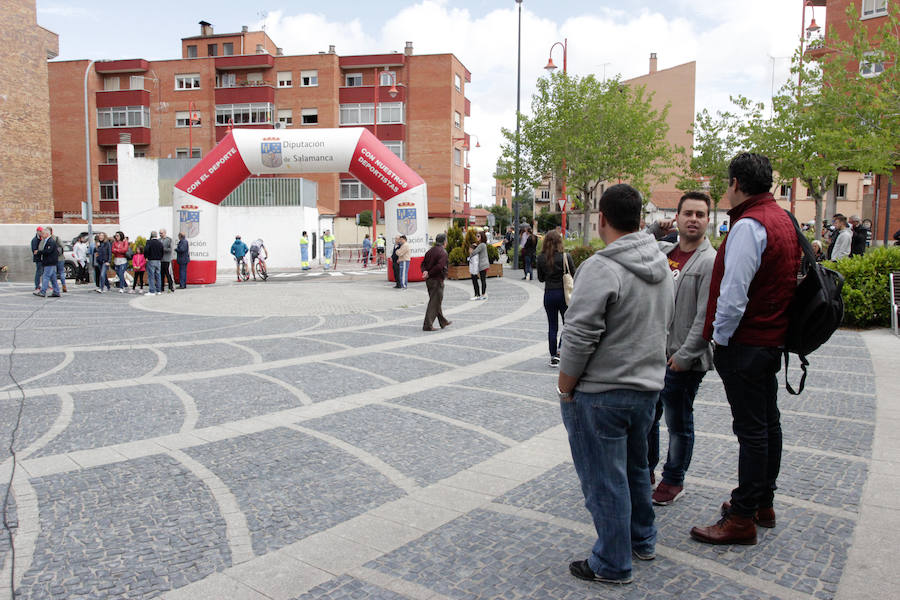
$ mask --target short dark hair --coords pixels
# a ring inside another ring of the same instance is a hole
[[[307,235],[307,231],[302,231],[302,235],[305,236]]]
[[[833,221],[836,220],[840,221],[842,224],[847,225],[848,220],[847,219],[843,214],[839,213],[836,213],[832,218]]]
[[[441,245],[445,242],[447,237],[445,233],[440,233],[435,236],[435,244],[437,245]]]
[[[771,164],[768,158],[759,154],[743,152],[734,157],[729,165],[729,186],[733,180],[737,180],[739,189],[748,196],[764,193],[770,191],[773,181]]]
[[[697,191],[691,191],[684,194],[680,199],[677,208],[677,213],[680,213],[682,208],[683,203],[687,200],[697,200],[705,202],[707,207],[707,214],[711,208],[711,199],[707,194]]]
[[[640,193],[634,188],[627,184],[617,184],[606,189],[599,200],[599,209],[613,228],[619,231],[631,233],[638,230],[640,226],[642,203]]]
[[[399,235],[400,239],[407,240],[407,236],[405,235]]]

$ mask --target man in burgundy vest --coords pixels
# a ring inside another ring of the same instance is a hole
[[[773,501],[782,453],[782,433],[777,405],[777,373],[780,367],[780,347],[784,345],[788,324],[787,309],[796,288],[800,251],[794,226],[786,212],[776,204],[770,190],[772,186],[772,170],[768,159],[762,155],[743,153],[734,158],[729,166],[729,186],[726,196],[732,208],[729,212],[731,229],[718,250],[713,269],[703,337],[714,343],[714,365],[722,380],[733,417],[733,428],[739,443],[738,486],[732,492],[730,501],[723,504],[721,521],[709,527],[693,527],[691,537],[701,542],[716,544],[756,544],[756,526],[775,527]]]

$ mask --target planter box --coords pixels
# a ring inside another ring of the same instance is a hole
[[[462,265],[458,266],[448,266],[448,279],[455,280],[466,280],[471,278],[468,265]],[[499,263],[492,263],[487,271],[487,277],[503,277],[503,265]]]

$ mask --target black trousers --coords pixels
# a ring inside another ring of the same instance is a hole
[[[145,271],[134,271],[133,283],[132,287],[133,291],[140,281],[140,289],[143,290],[144,284],[144,277]]]
[[[174,290],[174,283],[172,275],[170,262],[161,261],[161,287],[160,291],[166,287],[166,281],[168,281],[168,286],[171,292]]]
[[[394,257],[392,260],[392,267],[395,284],[395,287],[400,287],[400,270],[399,263]]]
[[[485,295],[486,291],[486,276],[487,270],[481,270],[478,275],[471,275],[475,296],[481,296]],[[478,283],[479,279],[480,275],[481,287],[480,293]]]
[[[426,278],[426,286],[429,296],[429,301],[426,310],[424,325],[425,328],[433,327],[434,320],[437,319],[440,326],[444,328],[449,321],[445,318],[442,312],[442,302],[444,290],[444,282],[442,278]]]
[[[731,502],[736,515],[752,517],[758,508],[772,508],[777,477],[780,471],[783,438],[777,401],[777,373],[780,368],[780,352],[778,348],[770,347],[747,346],[732,342],[727,346],[717,346],[714,355],[714,364],[723,382],[733,418],[733,430],[739,441],[738,487],[732,491]]]

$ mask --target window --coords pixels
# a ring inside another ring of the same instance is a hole
[[[383,141],[383,144],[396,155],[402,160],[404,159],[403,152],[403,141]]]
[[[185,128],[189,127],[190,116],[191,116],[189,111],[176,111],[176,122],[175,126],[178,128]],[[192,126],[196,128],[201,126],[200,112],[194,110],[195,118]]]
[[[373,196],[371,191],[367,187],[357,180],[353,179],[349,180],[341,180],[340,200],[372,199]]]
[[[340,113],[339,122],[340,125],[348,125],[373,124],[374,111],[374,107],[372,103],[366,104],[341,104],[339,112]]]
[[[389,71],[382,71],[380,74],[380,86],[391,86],[396,84],[396,73]]]
[[[383,102],[378,104],[378,123],[390,124],[393,123],[404,123],[403,107],[403,103],[399,102]]]
[[[198,52],[197,47],[196,45],[189,45],[186,47],[187,53],[187,58],[195,58],[198,56]]]
[[[144,76],[130,76],[129,85],[129,89],[135,90],[139,90],[143,89]]]
[[[862,17],[863,19],[887,14],[887,0],[862,0]]]
[[[350,87],[357,87],[363,85],[363,75],[360,73],[355,73],[353,74],[347,74],[345,77],[345,86]]]
[[[781,185],[780,190],[780,197],[783,198],[789,198],[791,195],[791,185]]]
[[[208,44],[208,53],[207,55],[211,57],[217,56],[218,52],[217,51],[217,44]]]
[[[109,181],[99,181],[100,191],[100,200],[118,200],[118,189],[116,180]]]
[[[290,71],[286,72],[277,72],[277,87],[282,88],[288,88],[292,87],[292,75]]]
[[[253,72],[247,74],[246,79],[249,84],[263,84],[263,74],[260,72]]]
[[[226,126],[232,123],[235,125],[244,124],[272,124],[272,119],[274,111],[272,104],[268,103],[249,103],[245,104],[216,105],[216,126]]]
[[[293,123],[293,114],[292,109],[279,109],[277,113],[277,118],[279,123],[280,123],[285,127],[291,127]]]
[[[845,199],[846,197],[847,185],[838,183],[835,187],[835,197],[838,199]]]
[[[318,113],[317,108],[302,108],[301,111],[301,121],[302,125],[314,125],[318,124]]]
[[[883,55],[878,52],[868,52],[863,55],[870,58],[861,61],[859,67],[861,77],[875,77],[884,72],[884,68]]]
[[[458,112],[454,112],[454,126],[458,129],[462,128],[461,127],[461,114]]]
[[[236,87],[236,77],[235,73],[218,73],[216,76],[216,87]]]
[[[459,74],[454,74],[454,82],[455,88],[456,90],[461,92],[462,90],[462,82],[461,78]]]
[[[106,164],[112,165],[117,164],[117,150],[106,150]]]
[[[189,158],[187,148],[176,148],[175,158]],[[201,158],[201,152],[200,148],[196,147],[192,149],[190,158]]]
[[[120,89],[120,80],[118,76],[112,77],[105,77],[103,81],[104,83],[104,91],[116,91]]]
[[[175,90],[200,89],[200,74],[175,74]]]
[[[315,87],[318,85],[318,81],[317,70],[308,70],[306,71],[301,71],[300,78],[300,87]]]
[[[542,189],[541,192],[541,199],[544,200],[550,200],[550,191],[547,189]]]
[[[150,114],[149,107],[143,106],[130,106],[126,107],[115,107],[101,108],[97,109],[98,128],[135,127],[150,127]]]
[[[454,185],[454,201],[459,203],[460,199],[460,186],[458,185]]]
[[[459,148],[454,148],[454,163],[457,167],[461,165],[462,156],[462,152]]]
[[[142,158],[146,156],[146,150],[137,150],[137,148],[134,152],[134,157],[137,158]]]
[[[226,56],[230,56],[234,54],[234,44],[231,42],[226,42],[228,43],[223,43],[223,55]]]

